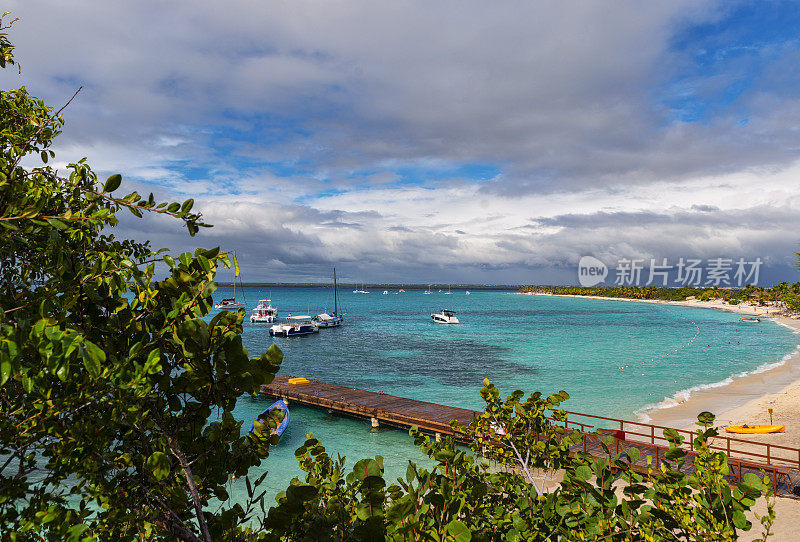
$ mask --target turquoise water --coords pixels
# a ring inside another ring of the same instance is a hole
[[[482,409],[479,393],[484,378],[490,378],[505,395],[516,389],[549,393],[564,389],[572,398],[563,406],[569,410],[635,420],[636,412],[684,390],[713,383],[779,361],[796,348],[798,336],[776,323],[740,324],[738,315],[721,311],[640,303],[474,291],[468,296],[461,291],[423,295],[421,289],[383,296],[380,290],[358,295],[340,291],[340,312],[346,312],[346,324],[343,328],[323,329],[318,335],[275,339],[285,355],[281,373],[465,408]],[[389,429],[370,430],[368,422],[333,416],[314,409],[292,406],[291,424],[259,471],[269,470],[266,482],[269,496],[285,488],[291,477],[301,475],[293,453],[310,431],[320,438],[332,456],[345,455],[350,466],[359,458],[383,454],[389,480],[403,475],[408,459],[426,463],[405,431]],[[245,292],[249,309],[261,298],[270,297],[281,315],[315,314],[332,308],[331,290],[308,288],[275,288],[270,291],[247,287]],[[243,341],[253,357],[272,344],[267,325],[245,322]],[[267,397],[241,399],[235,413],[246,427],[271,402]],[[429,315],[444,307],[455,310],[462,324],[452,327],[433,323]],[[214,298],[228,297],[233,291],[220,287]],[[231,494],[241,499],[243,490],[237,483]]]

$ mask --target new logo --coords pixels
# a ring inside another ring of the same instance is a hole
[[[578,266],[578,275],[579,283],[584,287],[592,287],[604,281],[608,274],[608,268],[602,261],[592,256],[583,256],[580,260]]]

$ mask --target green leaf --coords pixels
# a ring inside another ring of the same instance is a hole
[[[103,189],[104,192],[112,192],[118,188],[119,188],[122,179],[120,174],[116,174],[109,176],[105,183]]]
[[[162,480],[168,476],[170,472],[170,463],[169,459],[165,453],[158,451],[152,454],[146,461],[146,467],[157,480]]]
[[[0,359],[0,387],[10,378],[12,370],[10,361],[4,353]]]
[[[357,480],[363,480],[370,476],[382,476],[383,472],[378,463],[372,459],[362,459],[355,464],[353,468],[353,472]]]
[[[446,532],[452,536],[453,536],[456,542],[469,542],[471,539],[471,533],[469,529],[465,524],[458,520],[454,519],[446,525]]]
[[[715,416],[713,413],[706,411],[699,413],[697,417],[698,420],[697,425],[709,427],[713,424],[715,420]]]
[[[192,199],[188,199],[182,204],[181,209],[184,212],[189,212],[193,206],[194,202],[194,200]]]
[[[575,470],[575,475],[579,480],[586,481],[592,476],[592,470],[588,466],[584,465],[579,465]]]
[[[237,260],[235,254],[233,254],[233,259],[232,259],[234,266],[235,272],[235,276],[238,277],[240,273],[240,268]]]
[[[105,352],[90,341],[84,341],[80,348],[84,365],[89,372],[94,377],[98,377],[101,372],[101,364],[105,362],[106,358]]]
[[[48,218],[46,219],[45,219],[49,224],[56,228],[60,230],[64,230],[68,229],[67,225],[65,224],[61,221],[55,218]]]

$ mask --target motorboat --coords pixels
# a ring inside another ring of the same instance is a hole
[[[344,320],[343,317],[345,315],[339,313],[338,308],[338,291],[335,268],[333,269],[333,278],[334,310],[332,314],[328,314],[327,312],[319,314],[313,317],[312,321],[320,328],[338,327],[342,325]]]
[[[438,313],[431,314],[432,319],[437,323],[446,324],[459,324],[459,321],[452,310],[443,309]]]
[[[269,332],[271,336],[281,336],[286,337],[307,335],[319,332],[319,327],[312,319],[310,315],[302,315],[298,316],[287,316],[282,323],[271,326]]]
[[[399,288],[398,293],[404,293],[407,292],[403,289],[400,289]]]
[[[271,429],[271,434],[274,434],[280,437],[286,429],[290,420],[290,414],[287,404],[282,400],[278,400],[261,413],[258,417],[256,421],[263,424],[262,420],[266,419],[273,410],[277,410],[283,414],[283,418],[276,428]],[[249,433],[251,434],[255,433],[255,421],[251,426]]]
[[[253,309],[249,320],[253,323],[274,323],[278,316],[278,312],[276,308],[272,307],[270,299],[262,299],[257,306]]]
[[[468,289],[465,293],[465,295],[470,295],[470,291]]]
[[[383,295],[387,295],[389,294],[388,290],[384,290],[383,293]]]
[[[761,319],[757,317],[742,317],[741,316],[740,321],[746,323],[757,323],[761,322]]]

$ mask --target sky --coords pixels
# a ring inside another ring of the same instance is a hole
[[[579,258],[591,254],[613,269],[621,259],[762,259],[761,283],[800,280],[796,266],[800,229],[800,4],[791,2],[623,1],[608,2],[338,1],[121,2],[36,0],[5,0],[3,10],[21,19],[8,31],[23,69],[0,72],[0,89],[25,87],[58,109],[80,86],[84,87],[64,113],[67,125],[55,145],[57,168],[86,156],[99,177],[122,173],[125,187],[171,201],[192,198],[211,227],[192,239],[173,220],[125,218],[115,232],[179,252],[199,246],[236,250],[245,282],[328,282],[334,265],[341,279],[357,282],[551,284],[576,283]]]

